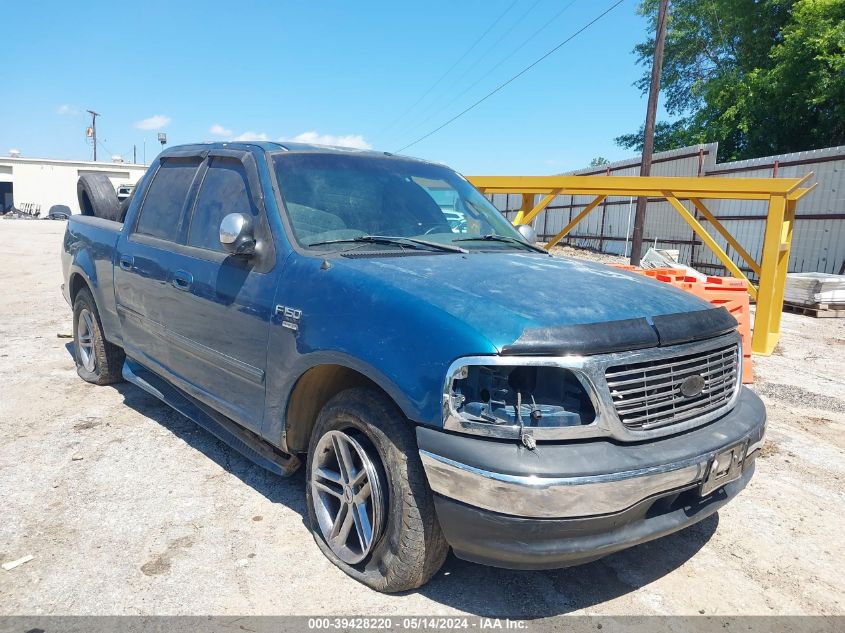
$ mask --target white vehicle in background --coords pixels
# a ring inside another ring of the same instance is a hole
[[[465,214],[458,209],[459,202],[453,190],[440,189],[430,188],[429,193],[441,209],[446,219],[454,233],[464,233],[467,231],[466,218]]]
[[[124,200],[130,197],[135,186],[134,184],[120,184],[116,189],[116,195],[118,200],[122,202]]]
[[[466,219],[463,213],[459,211],[454,211],[444,210],[443,212],[446,219],[454,233],[463,233],[467,232],[467,226]]]

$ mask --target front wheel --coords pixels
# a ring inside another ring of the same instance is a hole
[[[419,457],[410,424],[391,402],[381,393],[367,389],[351,389],[338,394],[321,411],[310,441],[306,479],[307,504],[315,540],[325,555],[350,576],[379,591],[396,592],[417,588],[429,580],[442,565],[449,550],[436,519],[432,498]]]

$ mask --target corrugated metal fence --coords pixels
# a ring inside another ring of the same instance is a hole
[[[819,186],[798,203],[789,270],[793,272],[813,272],[843,273],[845,266],[845,146],[728,163],[716,163],[717,144],[713,143],[655,154],[651,175],[658,176],[786,177],[799,177],[812,171]],[[664,199],[649,199],[644,236],[644,250],[651,246],[680,250],[679,260],[710,274],[725,274],[724,267]],[[636,200],[626,197],[609,197],[590,214],[561,242],[614,254],[629,255]],[[703,200],[705,204],[755,259],[759,260],[764,238],[766,203],[757,201]],[[543,240],[556,234],[592,200],[587,196],[560,195],[532,223]],[[635,176],[639,174],[639,158],[571,172],[575,175]],[[490,200],[512,221],[521,205],[521,196],[517,194],[493,194]],[[732,258],[750,277],[754,274],[717,233],[710,231]],[[690,203],[683,203],[698,218],[698,213]]]

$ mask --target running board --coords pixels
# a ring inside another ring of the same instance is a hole
[[[290,455],[281,451],[255,434],[245,429],[225,416],[209,408],[170,384],[156,374],[134,361],[127,358],[122,369],[122,375],[126,380],[154,396],[185,416],[259,466],[280,476],[290,476],[299,468],[300,460],[294,455]]]

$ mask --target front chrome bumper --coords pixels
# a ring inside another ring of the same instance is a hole
[[[551,569],[581,564],[620,550],[667,535],[704,520],[738,495],[751,479],[764,438],[766,415],[761,400],[744,387],[734,408],[721,417],[699,427],[651,441],[625,443],[599,438],[590,441],[538,443],[536,450],[528,450],[517,442],[454,434],[417,426],[417,443],[433,495],[437,517],[448,543],[459,558],[494,566],[518,569]],[[709,474],[715,456],[721,459],[738,446],[746,447],[743,467],[736,479],[732,479],[732,468],[721,482]]]
[[[683,461],[644,469],[580,477],[558,477],[518,476],[492,472],[473,467],[426,451],[419,451],[433,492],[468,505],[513,516],[539,518],[572,518],[619,513],[651,497],[657,497],[675,491],[681,491],[699,485],[704,479],[717,450]],[[762,437],[751,443],[751,438],[746,438],[749,442],[744,459],[745,466],[749,465],[762,447]]]
[[[715,457],[730,447],[745,446],[744,463],[749,467],[762,447],[765,425],[765,410],[758,397],[743,388],[737,406],[721,418],[699,428],[655,441],[627,444],[605,441],[539,444],[536,450],[530,451],[514,443],[449,435],[429,430],[418,430],[419,453],[432,491],[437,495],[468,506],[513,517],[545,519],[565,519],[617,514],[643,502],[700,486],[707,476]]]

